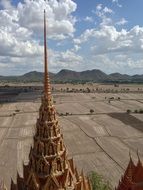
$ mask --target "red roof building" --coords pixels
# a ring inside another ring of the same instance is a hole
[[[131,156],[130,159],[130,160],[127,168],[124,174],[119,182],[119,184],[117,188],[115,189],[118,190],[143,190],[143,166],[140,160],[139,155],[138,157],[138,161],[136,165],[134,163],[132,160]]]

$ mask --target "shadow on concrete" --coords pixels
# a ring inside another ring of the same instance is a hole
[[[142,121],[138,119],[132,115],[125,113],[109,113],[108,115],[111,117],[119,120],[125,124],[130,126],[136,129],[141,131],[142,133],[143,131],[143,121]]]

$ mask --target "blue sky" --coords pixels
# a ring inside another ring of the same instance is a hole
[[[50,71],[57,72],[62,69],[68,69],[80,71],[88,69],[99,69],[107,73],[119,72],[133,75],[134,74],[143,74],[143,15],[142,10],[143,4],[143,0],[92,0],[88,1],[78,0],[50,0],[45,2],[44,0],[0,0],[0,75],[18,75],[33,70],[43,71],[42,61],[43,62],[43,10],[45,8],[47,13],[48,27],[48,41],[49,53]]]

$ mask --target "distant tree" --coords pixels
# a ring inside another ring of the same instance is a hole
[[[87,93],[90,93],[92,91],[87,87],[86,91],[87,89]]]
[[[93,114],[94,112],[94,110],[92,109],[90,109],[90,114]]]
[[[131,113],[131,110],[129,109],[128,108],[126,112],[129,114]]]
[[[139,113],[143,113],[143,109],[141,109],[140,108]]]
[[[103,180],[102,176],[93,171],[89,174],[89,178],[91,182],[92,188],[94,190],[111,190],[111,189],[110,185],[108,181],[107,182]]]
[[[20,110],[18,109],[16,109],[15,112],[20,112]]]
[[[126,92],[130,91],[129,87],[128,89],[127,87]]]
[[[134,110],[134,113],[138,113],[138,110]]]
[[[119,87],[119,84],[114,84],[114,87]]]
[[[7,83],[4,87],[8,88],[9,87],[10,87]]]

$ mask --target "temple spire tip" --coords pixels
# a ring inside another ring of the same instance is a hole
[[[49,78],[48,65],[47,46],[46,31],[46,23],[45,8],[44,11],[44,95],[49,98],[50,98],[49,96],[51,93],[50,82]]]

